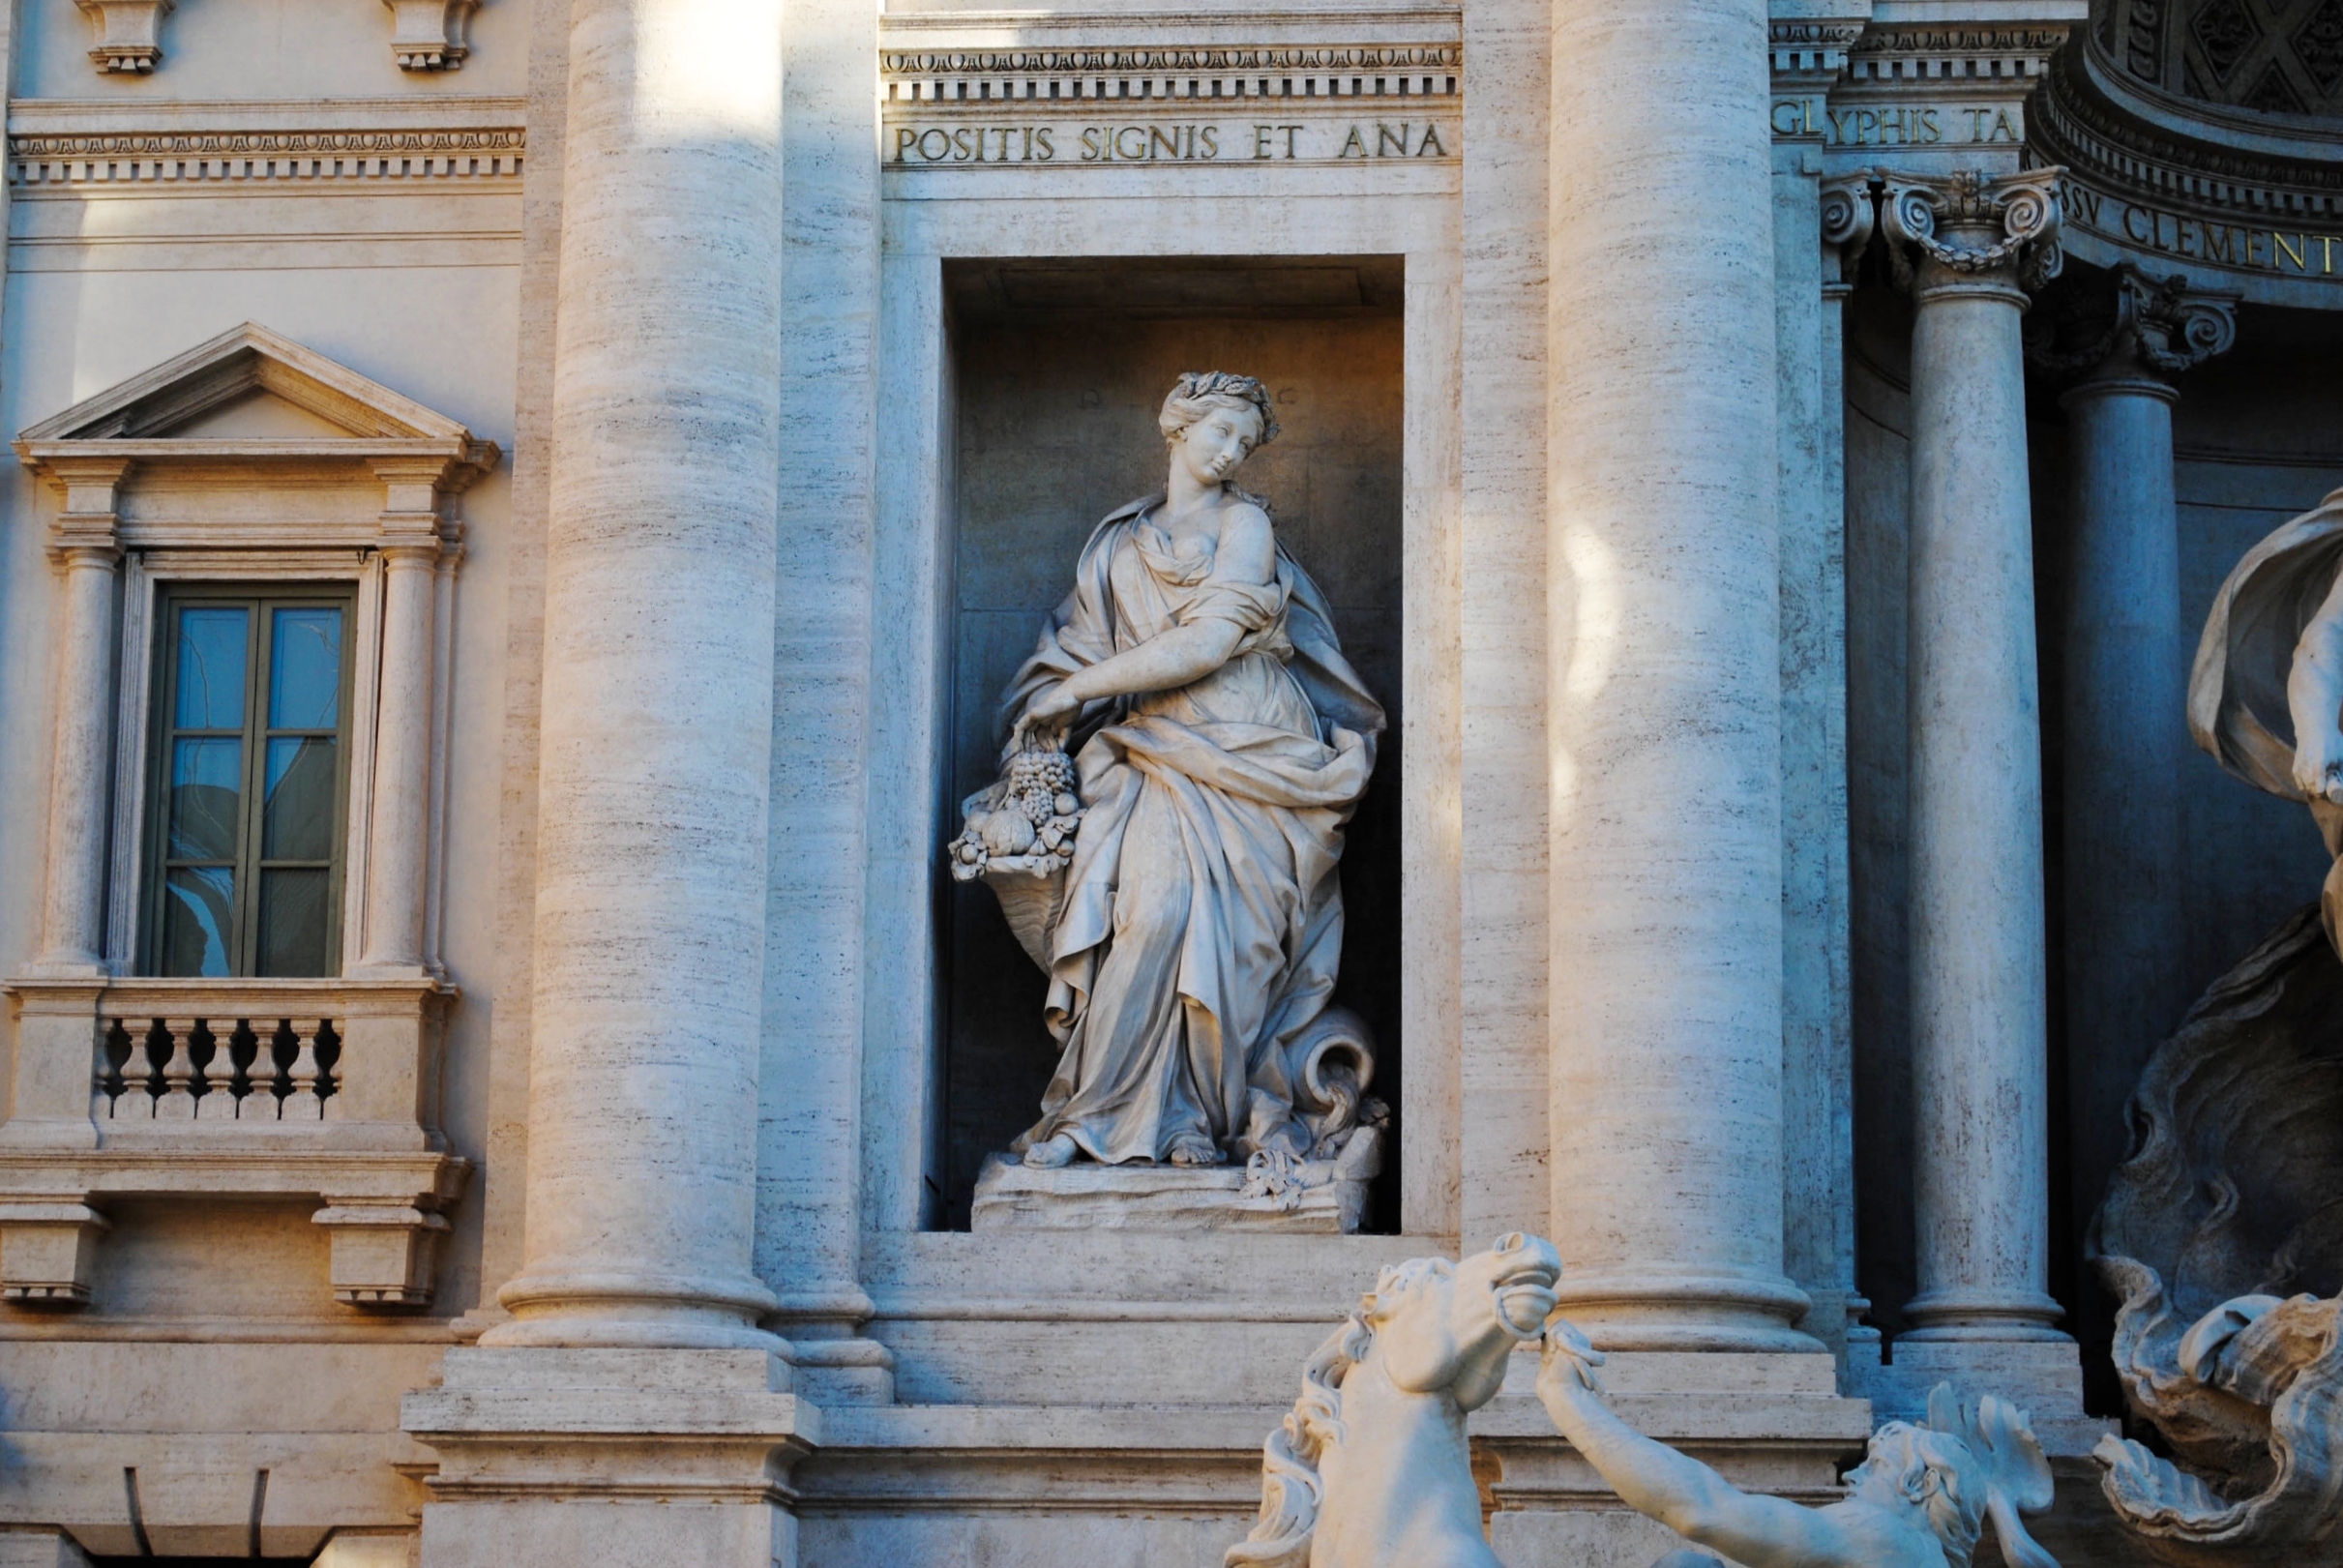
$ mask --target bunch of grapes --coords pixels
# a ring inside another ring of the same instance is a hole
[[[1036,828],[1055,816],[1070,816],[1080,808],[1076,790],[1077,777],[1072,759],[1063,751],[1036,749],[1023,750],[1012,758],[1007,771],[1008,793]]]

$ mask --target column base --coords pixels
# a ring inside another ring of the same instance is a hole
[[[411,1392],[402,1405],[402,1427],[440,1458],[422,1523],[420,1568],[665,1568],[681,1562],[715,1568],[793,1568],[796,1545],[790,1469],[820,1438],[820,1411],[790,1392],[790,1368],[781,1357],[755,1349],[458,1348],[446,1354],[442,1386]]]
[[[1811,1311],[1810,1297],[1786,1279],[1721,1275],[1664,1275],[1646,1272],[1605,1274],[1566,1269],[1557,1289],[1560,1313],[1603,1350],[1774,1352],[1795,1354],[1827,1353],[1823,1343],[1793,1326]]]
[[[1883,1364],[1856,1368],[1857,1393],[1871,1400],[1876,1420],[1924,1421],[1929,1391],[1946,1381],[1967,1401],[1989,1393],[2031,1413],[2032,1428],[2047,1456],[2054,1459],[2085,1457],[2116,1424],[2085,1414],[2079,1348],[2063,1335],[2039,1340],[1921,1339],[1908,1333],[1893,1340]]]
[[[2053,1326],[2064,1314],[2063,1306],[2049,1296],[2032,1291],[1990,1291],[1953,1288],[1925,1291],[1910,1300],[1904,1309],[1906,1317],[1916,1326],[1898,1337],[1900,1342],[1994,1342],[2066,1343],[2069,1337]]]

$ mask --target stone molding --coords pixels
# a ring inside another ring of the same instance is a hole
[[[2070,27],[2031,22],[2021,25],[1981,28],[1874,24],[1848,49],[1847,77],[1852,84],[1885,83],[1973,92],[1981,85],[2019,95],[2037,87],[2054,56],[2070,35]]]
[[[504,99],[369,100],[295,104],[277,103],[153,104],[105,101],[26,101],[10,106],[7,180],[18,192],[133,185],[154,187],[254,181],[391,181],[460,185],[516,182],[524,165],[526,137],[521,102]]]
[[[1946,175],[1922,175],[1902,171],[1881,171],[1879,178],[1881,227],[1888,242],[1889,264],[1899,286],[1911,287],[1915,255],[1959,276],[1973,278],[2012,270],[2020,286],[2032,290],[2058,274],[2062,260],[2059,243],[2061,170],[2053,167],[1993,178],[1975,170],[1958,170]],[[1997,229],[2000,237],[1979,244],[1969,236]]]

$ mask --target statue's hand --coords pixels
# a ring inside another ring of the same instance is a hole
[[[1083,699],[1068,693],[1062,682],[1038,694],[1028,705],[1018,723],[1016,739],[1021,748],[1031,746],[1040,739],[1060,737],[1079,715],[1083,705]]]
[[[1593,1347],[1581,1331],[1565,1319],[1556,1318],[1547,1325],[1537,1390],[1550,1411],[1575,1388],[1599,1393],[1601,1387],[1593,1369],[1605,1363],[1605,1356]]]
[[[2306,797],[2343,804],[2343,733],[2330,731],[2322,734],[2304,735],[2298,744],[2293,766],[2294,782]]]

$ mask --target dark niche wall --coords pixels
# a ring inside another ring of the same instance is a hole
[[[1399,1103],[1401,581],[1403,342],[1398,259],[1182,260],[946,263],[946,292],[956,377],[954,657],[950,832],[959,830],[959,802],[995,778],[1003,729],[998,698],[1069,584],[1080,548],[1109,511],[1162,489],[1166,458],[1156,420],[1162,400],[1181,370],[1227,370],[1258,376],[1272,392],[1282,433],[1249,460],[1238,482],[1270,501],[1276,534],[1330,599],[1342,646],[1390,718],[1370,790],[1349,827],[1343,864],[1346,934],[1337,1002],[1360,1013],[1379,1041],[1377,1094]],[[942,911],[946,1029],[942,1225],[965,1228],[978,1165],[1030,1125],[1058,1052],[1041,1019],[1047,981],[1015,941],[989,888],[953,883]],[[1369,1226],[1395,1229],[1400,1139],[1393,1139]]]

